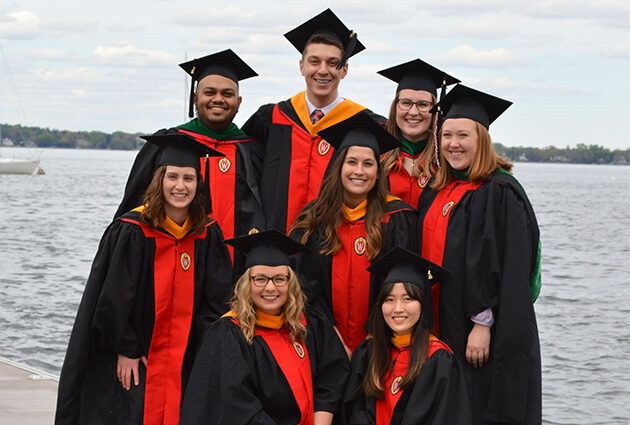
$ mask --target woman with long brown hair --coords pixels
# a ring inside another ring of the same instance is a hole
[[[439,87],[444,91],[445,87],[460,81],[418,58],[411,61],[377,72],[398,84],[395,97],[391,104],[386,129],[401,142],[401,146],[388,152],[381,160],[384,171],[388,178],[391,193],[411,205],[415,207],[422,191],[431,177],[437,171],[436,144],[437,115],[431,112],[437,101]]]
[[[370,267],[373,272],[378,274],[382,283],[368,327],[371,337],[365,340],[355,351],[352,358],[351,375],[344,400],[345,424],[350,425],[389,425],[410,424],[443,425],[465,425],[471,423],[466,387],[461,368],[449,347],[430,333],[433,318],[431,310],[431,284],[446,273],[442,268],[403,248],[395,247]]]
[[[197,355],[191,378],[183,403],[181,425],[206,424],[279,424],[330,425],[340,404],[349,370],[349,364],[341,344],[327,320],[304,310],[305,298],[295,274],[290,267],[289,255],[300,253],[307,248],[274,229],[226,241],[246,256],[246,271],[236,282],[230,311],[208,329]]]
[[[439,283],[438,321],[440,338],[447,343],[465,366],[464,370],[471,389],[471,407],[474,424],[541,424],[541,371],[539,339],[533,303],[540,288],[540,238],[536,217],[525,191],[511,173],[512,165],[495,153],[488,131],[489,125],[510,106],[511,102],[459,85],[449,92],[439,105],[445,114],[440,131],[440,161],[442,165],[430,186],[423,191],[419,202],[420,224],[423,257],[448,269],[452,273]]]
[[[394,245],[406,246],[412,249],[417,245],[416,213],[411,206],[388,194],[386,179],[378,159],[381,154],[399,145],[398,141],[367,115],[361,113],[319,134],[335,147],[336,158],[322,185],[319,196],[300,213],[291,230],[291,236],[310,247],[313,254],[306,257],[297,267],[298,273],[305,278],[304,284],[310,304],[331,320],[350,354],[366,336],[364,326],[376,292],[370,273],[366,270],[373,260]]]
[[[205,214],[200,169],[200,156],[218,154],[186,135],[163,134],[143,137],[162,148],[159,166],[146,192],[143,205],[117,218],[107,229],[102,239],[87,282],[70,340],[60,379],[56,419],[55,424],[115,424],[175,425],[179,422],[180,402],[200,337],[206,326],[225,312],[224,304],[230,292],[231,261],[220,230],[216,222]]]

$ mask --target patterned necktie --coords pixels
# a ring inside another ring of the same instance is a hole
[[[311,113],[310,118],[311,120],[313,125],[317,123],[324,115],[323,111],[320,109],[316,109]]]

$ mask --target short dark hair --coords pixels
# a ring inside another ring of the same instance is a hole
[[[311,44],[323,44],[332,45],[340,49],[343,57],[345,51],[344,47],[340,41],[331,39],[322,34],[313,34],[307,41],[304,46],[303,55],[307,48]]]

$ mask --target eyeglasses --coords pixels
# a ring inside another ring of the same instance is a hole
[[[433,106],[432,102],[423,101],[419,101],[415,102],[409,99],[398,98],[397,103],[398,107],[402,110],[406,111],[410,110],[414,104],[419,111],[424,112],[428,112]]]
[[[277,275],[272,277],[268,277],[264,275],[249,276],[255,286],[260,287],[265,287],[269,281],[272,281],[276,287],[282,287],[287,285],[289,277],[286,275]]]

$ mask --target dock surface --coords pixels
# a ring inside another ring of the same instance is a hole
[[[0,357],[0,425],[53,425],[58,383],[55,376],[17,363]]]

